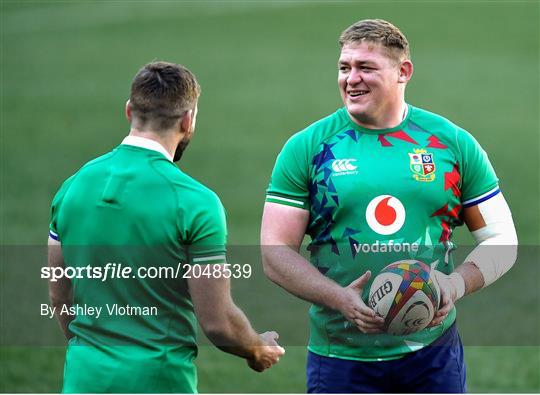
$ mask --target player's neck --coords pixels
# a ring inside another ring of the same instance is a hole
[[[129,135],[149,139],[155,141],[161,145],[173,158],[175,153],[178,144],[178,138],[172,133],[158,133],[150,131],[142,131],[137,129],[131,128]]]
[[[408,106],[403,100],[396,108],[395,110],[387,111],[384,112],[381,117],[377,118],[371,118],[359,119],[349,114],[352,121],[360,126],[370,129],[388,129],[393,128],[397,126],[406,118],[408,111]]]

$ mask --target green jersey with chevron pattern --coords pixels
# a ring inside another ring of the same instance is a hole
[[[406,118],[397,126],[391,129],[371,130],[353,123],[344,107],[290,138],[277,158],[265,201],[298,207],[309,211],[309,221],[306,233],[312,238],[309,246],[311,263],[323,274],[344,287],[368,270],[372,271],[372,280],[386,265],[401,259],[418,259],[445,273],[451,273],[454,268],[451,252],[453,248],[452,233],[455,227],[462,225],[461,213],[463,208],[474,205],[499,193],[498,180],[485,152],[468,132],[440,116],[408,105]],[[312,305],[310,309],[310,351],[321,355],[346,359],[369,360],[395,359],[433,342],[455,321],[455,308],[441,325],[405,336],[367,335],[360,332],[339,313],[324,306]],[[371,280],[364,289],[362,297],[366,304]]]

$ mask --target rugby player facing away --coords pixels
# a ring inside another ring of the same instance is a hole
[[[510,210],[499,188],[498,180],[485,152],[471,134],[443,117],[405,103],[405,89],[413,73],[408,41],[398,28],[385,20],[362,20],[347,28],[340,36],[341,51],[338,62],[338,84],[344,107],[293,135],[286,143],[277,159],[268,188],[262,222],[261,239],[264,269],[269,278],[296,296],[311,302],[307,373],[307,392],[319,393],[384,392],[464,392],[466,387],[462,345],[455,326],[457,300],[494,282],[515,263],[517,251],[517,239]],[[385,334],[383,319],[366,305],[371,278],[387,265],[401,259],[418,259],[431,265],[433,274],[441,289],[441,305],[429,327],[407,336],[395,337]],[[460,266],[454,266],[451,253],[454,247],[451,236],[455,227],[467,223],[478,245]],[[311,237],[309,263],[298,252],[305,233]]]
[[[116,392],[132,393],[159,392],[192,393],[197,392],[197,377],[194,362],[197,352],[196,337],[197,321],[211,341],[222,350],[246,359],[252,370],[263,371],[278,362],[284,351],[276,342],[278,336],[276,332],[255,333],[243,312],[232,301],[226,261],[226,226],[224,209],[216,194],[181,171],[176,165],[194,132],[200,88],[194,75],[183,66],[164,62],[153,62],[143,67],[134,78],[125,111],[130,124],[130,134],[114,150],[88,163],[64,182],[53,200],[49,242],[49,267],[107,267],[112,261],[133,269],[131,278],[109,278],[105,280],[87,277],[50,281],[50,298],[65,335],[69,340],[64,371],[63,392],[91,393]],[[180,261],[183,265],[178,276],[155,278],[137,275],[139,268],[177,268]],[[211,276],[182,276],[194,265],[212,265]],[[101,314],[68,314],[71,306],[101,308]],[[128,309],[136,314],[113,314]]]

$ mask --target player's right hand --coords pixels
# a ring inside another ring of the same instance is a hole
[[[268,331],[270,332],[265,332],[259,335],[262,343],[262,345],[256,346],[253,357],[247,360],[249,367],[256,371],[261,372],[271,367],[278,362],[281,356],[285,354],[285,349],[278,344],[277,341],[279,337],[278,333],[274,331]]]
[[[375,311],[366,305],[361,298],[361,296],[363,289],[371,275],[371,271],[366,271],[365,273],[346,287],[343,288],[342,300],[340,310],[342,314],[362,332],[371,334],[384,332],[384,319],[378,315]]]

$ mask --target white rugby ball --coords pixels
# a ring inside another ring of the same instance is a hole
[[[387,333],[394,335],[405,335],[422,330],[431,322],[439,306],[439,287],[430,277],[431,269],[429,265],[417,260],[401,260],[386,266],[374,279],[370,289],[368,304],[375,312],[385,319],[385,328]]]

